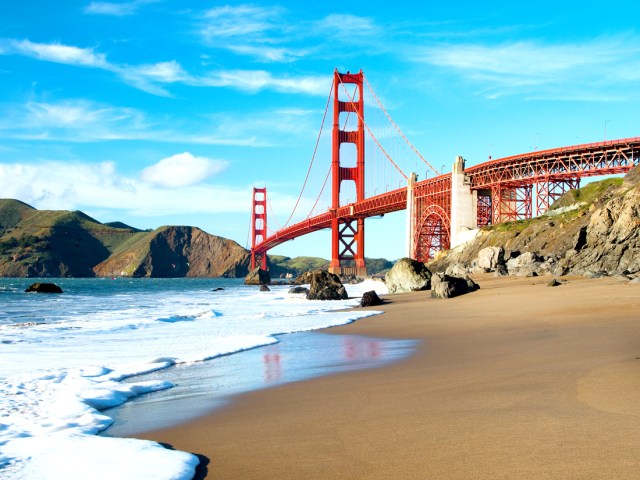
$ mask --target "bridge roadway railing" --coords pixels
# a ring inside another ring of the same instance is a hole
[[[472,189],[488,189],[496,185],[529,185],[535,183],[540,179],[559,181],[564,179],[624,173],[637,164],[640,157],[640,136],[626,139],[600,142],[532,152],[503,158],[490,161],[465,169],[465,174],[469,177]]]
[[[319,230],[331,227],[331,222],[334,216],[340,219],[350,219],[371,217],[405,209],[407,192],[405,186],[373,197],[367,198],[359,202],[353,203],[339,207],[335,212],[330,210],[319,215],[307,219],[280,230],[267,238],[256,247],[256,253],[263,253],[280,244],[306,234]]]

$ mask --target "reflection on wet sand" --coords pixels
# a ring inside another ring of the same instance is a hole
[[[109,436],[129,436],[146,431],[175,425],[205,414],[230,402],[233,395],[328,374],[378,367],[407,356],[412,352],[417,342],[412,340],[396,340],[380,339],[355,335],[336,335],[313,332],[307,332],[281,336],[279,343],[268,346],[189,365],[184,365],[136,378],[132,381],[159,379],[169,380],[176,385],[171,389],[140,397],[117,408],[104,412],[115,420],[115,424],[104,433]]]

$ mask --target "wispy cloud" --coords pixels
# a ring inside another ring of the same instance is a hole
[[[384,32],[371,18],[348,14],[331,14],[325,17],[305,20],[280,7],[268,7],[249,5],[227,6],[209,9],[201,15],[199,33],[208,47],[226,50],[238,55],[248,56],[262,63],[289,63],[310,55],[326,53],[337,44],[361,44],[366,39],[371,50],[375,50],[373,44],[381,45],[381,37]]]
[[[422,49],[413,60],[438,66],[478,85],[483,94],[493,98],[514,94],[525,94],[531,97],[563,98],[568,99],[609,99],[618,94],[610,89],[630,80],[624,78],[633,67],[640,65],[640,48],[637,41],[630,42],[620,37],[598,39],[583,43],[549,44],[532,41],[508,42],[494,45],[480,44],[443,44]],[[619,68],[619,64],[627,64],[624,75]],[[609,91],[601,90],[602,85],[608,85]],[[633,81],[640,80],[639,75],[633,75]]]
[[[313,122],[320,113],[298,109],[258,112],[254,111],[248,116],[235,112],[231,114],[218,113],[200,118],[193,124],[173,118],[150,118],[140,110],[102,104],[84,99],[72,99],[55,102],[32,100],[24,104],[0,104],[0,139],[80,143],[103,141],[129,140],[198,145],[218,145],[256,147],[274,145],[274,140],[283,138],[279,133],[285,131],[289,134],[286,141],[292,141],[292,134],[297,133],[303,136],[312,135],[317,127]]]
[[[106,61],[106,57],[102,54],[96,53],[92,48],[82,48],[55,43],[46,44],[40,43],[35,43],[28,40],[10,40],[0,41],[0,54],[18,54],[34,58],[45,61],[79,66],[100,68],[105,69],[110,69],[113,67]]]
[[[93,14],[113,16],[127,16],[135,14],[140,7],[147,4],[155,3],[159,0],[136,0],[132,1],[118,3],[93,1],[85,7],[84,12],[88,14]]]
[[[226,5],[207,10],[202,16],[205,22],[201,30],[202,35],[206,38],[210,40],[217,38],[225,38],[261,34],[273,30],[279,30],[281,27],[280,19],[284,11],[279,7],[263,7],[251,5],[242,5],[234,6]]]
[[[195,75],[186,71],[179,62],[174,60],[149,64],[131,65],[118,64],[108,61],[105,55],[90,48],[83,48],[55,43],[37,43],[26,40],[0,39],[0,55],[22,55],[44,61],[104,70],[116,74],[125,82],[134,87],[152,94],[162,96],[171,96],[164,86],[175,83],[199,87],[222,87],[255,92],[261,90],[271,90],[290,93],[313,94],[311,95],[324,94],[326,81],[324,77],[307,76],[293,77],[276,77],[264,70],[221,70]]]
[[[265,89],[293,93],[303,93],[317,95],[322,95],[327,93],[330,80],[325,76],[308,76],[298,77],[274,76],[270,72],[262,70],[232,70],[226,71],[214,72],[205,77],[195,78],[191,80],[195,86],[196,85],[219,87],[232,87],[243,90],[254,92]]]
[[[176,188],[189,186],[200,183],[204,180],[220,172],[228,167],[228,162],[204,157],[195,156],[188,152],[185,152],[162,159],[157,163],[146,168],[142,172],[141,177],[143,181],[158,186],[170,188]]]

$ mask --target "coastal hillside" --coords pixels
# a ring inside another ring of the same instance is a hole
[[[248,273],[250,259],[249,252],[234,241],[209,234],[196,227],[174,226],[165,226],[157,229],[116,248],[111,256],[94,267],[94,271],[97,276],[123,276],[169,278],[178,277],[243,277]]]
[[[478,262],[480,252],[489,247],[497,247],[495,251],[502,249],[502,257],[496,261],[507,267],[502,273],[519,274],[538,274],[598,276],[603,275],[630,275],[640,272],[640,167],[636,167],[623,178],[613,178],[588,184],[580,189],[569,191],[559,198],[545,215],[531,219],[505,223],[481,229],[475,239],[440,255],[427,265],[433,271],[479,271],[487,267]]]
[[[119,222],[103,224],[79,211],[38,210],[20,201],[11,199],[0,199],[0,277],[83,277],[128,275],[157,277],[216,276],[240,277],[247,274],[249,261],[249,253],[233,241],[212,235],[193,227],[162,227],[154,231],[142,231]]]

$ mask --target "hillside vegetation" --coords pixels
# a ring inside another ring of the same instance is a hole
[[[172,277],[191,276],[244,276],[248,271],[249,253],[233,241],[208,234],[194,227],[162,227],[154,231],[142,231],[118,222],[103,224],[79,211],[60,211],[38,210],[18,200],[2,199],[0,203],[0,276],[23,277],[50,277],[137,276]]]

